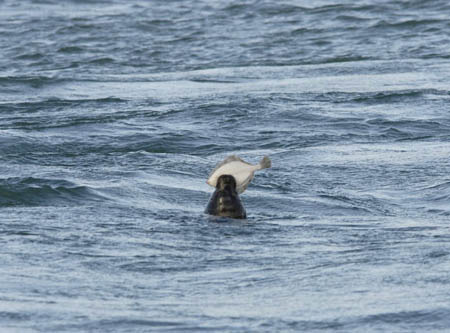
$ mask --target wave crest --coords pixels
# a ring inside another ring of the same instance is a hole
[[[0,179],[0,207],[15,206],[58,206],[77,205],[89,202],[96,202],[106,200],[106,198],[99,194],[94,190],[86,186],[81,186],[65,180],[51,179],[45,179],[29,177],[24,178],[12,177],[14,178]]]

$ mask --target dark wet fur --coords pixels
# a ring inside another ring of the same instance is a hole
[[[218,178],[215,192],[212,195],[206,208],[205,213],[212,215],[234,218],[239,219],[246,219],[246,212],[243,206],[238,194],[236,190],[236,182],[234,177],[230,175],[223,175]]]

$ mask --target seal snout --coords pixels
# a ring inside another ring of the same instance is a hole
[[[221,175],[218,179],[216,188],[218,189],[225,190],[235,190],[236,188],[236,182],[235,178],[231,175]]]

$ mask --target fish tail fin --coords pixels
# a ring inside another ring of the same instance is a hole
[[[260,165],[260,169],[270,168],[272,165],[270,158],[268,156],[264,156],[260,162],[259,165]]]

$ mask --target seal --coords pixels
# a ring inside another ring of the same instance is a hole
[[[222,175],[217,179],[216,189],[214,193],[213,193],[204,212],[211,215],[227,217],[238,219],[246,219],[246,212],[242,204],[238,194],[236,190],[236,182],[235,178],[231,175]]]

